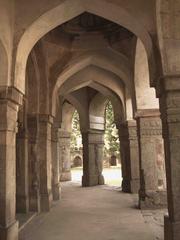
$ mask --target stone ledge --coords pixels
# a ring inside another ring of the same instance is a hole
[[[0,100],[9,100],[15,103],[15,104],[22,105],[23,101],[23,94],[15,88],[13,87],[0,87]]]
[[[139,118],[154,117],[160,117],[160,113],[159,109],[140,109],[136,111],[135,115],[135,119]]]

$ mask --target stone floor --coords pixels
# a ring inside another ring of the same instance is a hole
[[[132,195],[120,192],[117,187],[103,186],[85,188],[81,188],[78,183],[69,182],[67,183],[63,183],[62,190],[62,200],[55,203],[51,211],[48,213],[41,214],[33,219],[20,233],[20,239],[23,240],[99,240],[150,240],[160,239],[157,233],[159,234],[163,228],[157,224],[157,229],[152,230],[151,219],[147,220],[147,216],[144,217],[140,210],[136,209],[134,198]]]

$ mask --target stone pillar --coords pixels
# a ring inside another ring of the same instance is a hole
[[[59,132],[59,146],[60,150],[59,154],[60,158],[60,181],[71,181],[71,164],[70,147],[71,137],[71,133],[62,129],[60,129]]]
[[[162,136],[162,127],[159,110],[153,109],[155,110],[144,110],[137,112],[137,121],[139,141],[140,161],[140,182],[139,201],[139,205],[141,209],[152,208],[165,207],[167,202],[166,197],[165,171],[164,152],[164,144]]]
[[[82,132],[83,153],[83,169],[82,186],[86,187],[88,186],[103,185],[104,183],[104,178],[102,174],[103,162],[103,157],[104,137],[104,131],[96,130],[91,130],[87,132]]]
[[[40,114],[42,115],[39,115],[39,129],[38,150],[39,161],[40,171],[40,205],[41,211],[49,211],[52,203],[52,190],[51,186],[52,160],[51,139],[51,126],[53,122],[52,116],[44,114]]]
[[[179,240],[180,238],[180,177],[180,83],[180,76],[168,76],[163,78],[164,84],[164,89],[160,95],[160,108],[163,127],[163,134],[165,146],[166,175],[167,177],[168,213],[169,213],[165,218],[165,240]]]
[[[27,118],[28,138],[28,164],[29,170],[28,168],[29,182],[29,210],[32,212],[40,212],[40,172],[39,165],[38,146],[38,139],[39,125],[38,127],[39,120],[39,116],[36,114],[28,114]]]
[[[25,101],[24,102],[22,107],[19,111],[18,118],[18,131],[16,137],[16,188],[16,211],[19,213],[27,213],[29,210],[29,198],[28,171],[28,144],[27,123],[27,117]]]
[[[60,199],[60,194],[61,190],[60,185],[60,175],[59,156],[59,128],[53,126],[52,129],[52,188],[53,200],[56,201]]]
[[[140,185],[139,168],[139,152],[138,145],[137,130],[136,121],[132,120],[130,120],[126,122],[121,124],[119,128],[120,148],[121,157],[122,165],[122,175],[123,179],[122,184],[122,191],[125,192],[134,193],[138,193]]]
[[[15,151],[16,145],[16,138],[17,120],[18,104],[22,104],[22,96],[15,88],[0,88],[0,240],[18,240],[18,223],[15,218],[16,214],[16,149]]]

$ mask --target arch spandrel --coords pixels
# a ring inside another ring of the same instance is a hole
[[[8,58],[7,53],[4,46],[0,40],[0,88],[5,86],[9,86],[10,84],[8,80],[9,80],[9,69]]]
[[[171,75],[180,74],[180,30],[179,26],[180,12],[180,6],[179,1],[163,0],[157,0],[156,5],[156,21],[157,29],[158,41],[161,55],[163,72],[164,75]]]
[[[141,109],[152,109],[159,108],[159,103],[157,98],[156,97],[155,89],[151,88],[150,87],[150,78],[148,62],[147,55],[145,51],[145,49],[141,41],[138,38],[136,48],[135,65],[134,84],[136,99],[136,108],[138,108],[134,110]]]

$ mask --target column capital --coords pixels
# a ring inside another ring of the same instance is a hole
[[[171,91],[175,91],[180,90],[180,74],[167,74],[165,75],[164,75],[158,78],[158,80],[156,86],[156,91],[157,95],[159,98],[166,92]]]
[[[121,139],[122,141],[125,136],[126,140],[128,139],[130,140],[137,139],[137,124],[136,120],[129,120],[124,122],[122,122],[119,126],[118,128],[119,132],[119,136]]]
[[[138,127],[139,131],[138,131],[142,138],[143,136],[148,137],[162,135],[162,122],[160,116],[156,115],[156,116],[143,117],[139,117],[138,120]]]
[[[71,132],[67,131],[63,129],[61,129],[59,128],[58,134],[59,138],[70,138],[71,136]]]
[[[138,109],[135,114],[135,119],[142,118],[155,117],[159,117],[160,115],[160,113],[159,109]]]
[[[51,124],[53,124],[53,120],[54,120],[53,116],[52,116],[49,114],[39,114],[39,122],[47,122]]]
[[[54,142],[58,142],[59,134],[59,128],[53,125],[51,131],[52,129],[51,134],[51,140]]]
[[[104,145],[104,130],[88,129],[85,131],[81,132],[82,136],[87,136],[88,138],[89,144],[100,144]]]
[[[0,101],[3,100],[8,100],[14,103],[14,104],[21,105],[22,105],[23,101],[23,95],[20,91],[13,87],[0,87]]]
[[[84,134],[104,134],[105,131],[104,130],[94,129],[84,129],[82,130],[81,128],[81,133]]]

